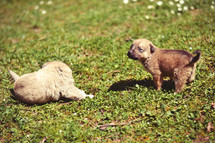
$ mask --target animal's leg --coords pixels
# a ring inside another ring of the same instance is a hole
[[[192,68],[190,67],[187,67],[183,68],[179,70],[176,72],[175,72],[174,76],[175,88],[175,92],[177,93],[181,92],[181,91],[184,87],[186,83],[187,82],[189,77],[190,77],[190,72],[191,74]]]
[[[75,100],[81,100],[86,98],[87,97],[93,98],[95,96],[91,95],[86,95],[84,91],[77,88],[77,87],[73,85],[70,87],[71,88],[67,90],[63,96],[62,94],[63,97],[68,99]]]
[[[161,86],[162,88],[163,81],[163,77],[160,75],[154,75],[153,78],[154,83],[156,88],[156,90],[160,90]]]
[[[181,92],[182,88],[183,89],[186,82],[186,81],[183,80],[179,78],[179,79],[174,78],[176,79],[174,79],[175,85],[175,92],[177,93]]]
[[[196,64],[193,65],[195,66],[193,66],[191,74],[187,81],[189,83],[193,82],[195,78]]]

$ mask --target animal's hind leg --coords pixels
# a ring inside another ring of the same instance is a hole
[[[186,68],[183,68],[179,70],[176,72],[175,72],[174,76],[175,88],[175,92],[177,93],[181,92],[181,91],[184,87],[186,83],[188,80],[189,77],[190,79],[190,75],[192,68],[188,67],[184,67]]]
[[[175,92],[177,93],[181,92],[182,88],[183,89],[186,82],[187,81],[183,81],[185,80],[179,78],[175,78],[174,80],[175,84]]]
[[[195,78],[196,66],[196,64],[193,65],[195,66],[193,66],[191,74],[187,81],[189,83],[193,82]]]

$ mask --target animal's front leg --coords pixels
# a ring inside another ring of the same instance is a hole
[[[83,95],[83,96],[87,97],[92,98],[95,96],[90,94],[88,95],[84,92],[86,91],[81,90],[80,91]]]
[[[74,100],[78,100],[85,99],[87,97],[93,98],[94,96],[93,95],[89,95],[85,94],[85,92],[84,91],[77,88],[76,86],[72,85],[70,89],[69,88],[64,96],[65,98]]]
[[[153,78],[154,83],[156,88],[156,90],[160,90],[161,86],[162,88],[163,79],[161,75],[154,75]]]

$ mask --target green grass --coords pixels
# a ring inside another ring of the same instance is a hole
[[[215,101],[214,93],[215,89],[215,57],[215,17],[214,0],[186,0],[182,7],[187,6],[190,10],[177,13],[177,2],[173,1],[175,6],[170,5],[168,0],[163,0],[163,6],[156,6],[157,0],[153,2],[141,0],[134,2],[130,0],[128,4],[124,4],[122,0],[109,0],[105,1],[93,0],[64,0],[54,0],[50,6],[45,0],[43,5],[38,1],[16,0],[1,0],[0,5],[0,88],[0,142],[37,142],[45,140],[47,142],[160,142],[215,142],[215,110],[212,105]],[[60,60],[69,65],[73,72],[77,87],[84,90],[89,94],[94,94],[95,98],[78,101],[48,103],[40,106],[36,105],[31,106],[21,103],[14,99],[10,91],[13,87],[13,82],[7,70],[11,69],[20,75],[40,69],[43,63],[53,60]],[[157,92],[154,88],[151,75],[145,71],[141,65],[127,57],[127,52],[133,40],[139,38],[147,38],[160,48],[173,49],[184,49],[192,52],[198,49],[202,50],[202,58],[197,67],[197,72],[195,81],[184,88],[182,93],[174,95],[174,86],[172,81],[166,81],[162,90]],[[105,128],[99,126],[112,123],[116,125]],[[156,9],[147,9],[148,5],[153,5]],[[46,14],[42,14],[42,10],[46,10]],[[171,14],[171,10],[175,10],[175,14]],[[210,122],[213,126],[209,129]],[[193,11],[189,8],[193,6]]]

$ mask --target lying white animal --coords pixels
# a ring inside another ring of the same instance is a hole
[[[93,98],[95,96],[91,95],[86,95],[85,92],[77,88],[74,84],[74,82],[72,74],[72,70],[65,64],[59,61],[51,61],[53,62],[48,62],[43,65],[41,69],[35,72],[27,74],[25,74],[20,77],[17,74],[10,70],[9,72],[12,77],[15,81],[14,86],[14,92],[16,97],[21,101],[28,104],[42,104],[53,101],[57,101],[62,98],[64,98],[74,100],[79,100],[84,99],[87,97]]]

